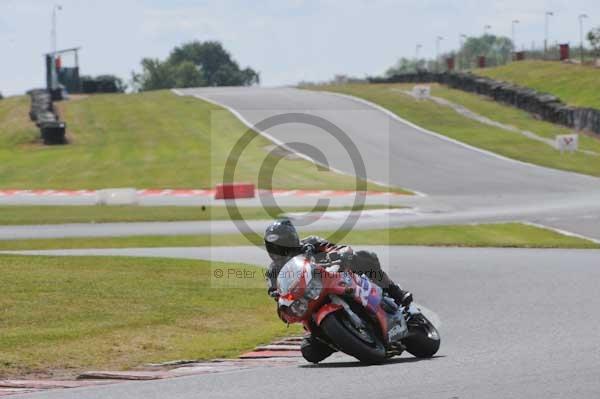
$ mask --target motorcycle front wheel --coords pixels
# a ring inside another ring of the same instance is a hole
[[[407,351],[417,358],[431,358],[436,354],[440,346],[440,335],[435,327],[426,317],[421,314],[413,316],[413,319],[408,322],[409,333],[410,335],[402,341]]]
[[[371,329],[357,329],[349,320],[344,311],[338,311],[327,315],[321,324],[321,328],[339,350],[353,357],[366,364],[378,364],[384,361],[386,357],[386,351],[381,341]]]

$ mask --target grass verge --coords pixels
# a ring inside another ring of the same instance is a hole
[[[598,93],[600,89],[600,69],[589,66],[568,64],[558,62],[536,61],[526,61],[522,62],[514,62],[500,67],[472,70],[477,74],[499,80],[509,81],[518,85],[527,87],[555,95],[568,104],[574,106],[595,108],[600,110],[600,97]]]
[[[118,94],[96,95],[81,99],[57,103],[62,119],[67,120],[70,144],[65,146],[42,146],[35,140],[38,135],[34,126],[27,118],[28,102],[26,97],[3,100],[0,104],[0,187],[15,189],[96,189],[110,187],[167,188],[210,188],[222,181],[226,160],[235,144],[248,129],[230,113],[219,107],[192,97],[179,97],[167,90],[134,94]],[[270,181],[258,181],[260,167],[263,161],[277,165],[272,181],[273,188],[294,189],[356,189],[355,178],[319,168],[307,161],[268,153],[273,143],[257,134],[253,134],[253,139],[239,158],[234,180],[253,182],[260,188],[268,188]],[[388,191],[387,187],[369,184],[368,189]]]
[[[226,207],[222,206],[158,206],[154,207],[138,206],[0,206],[0,225],[29,225],[79,223],[135,222],[152,221],[197,221],[220,220],[233,220]],[[256,220],[261,220],[273,219],[280,215],[278,209],[274,207],[238,207],[240,214],[233,219]],[[341,207],[316,207],[314,212],[351,210],[353,206],[343,206]],[[283,207],[283,212],[307,212],[312,211],[313,207]],[[364,205],[361,210],[395,208],[387,205]]]
[[[395,245],[483,247],[548,248],[567,248],[600,249],[600,245],[587,240],[563,235],[551,230],[518,223],[463,225],[412,227],[376,230],[350,231],[338,241],[354,245]],[[230,234],[226,235],[164,236],[139,236],[129,237],[44,239],[0,241],[0,250],[24,250],[102,248],[165,247],[222,246],[235,246],[255,244],[262,245],[262,237],[255,235]],[[328,238],[333,233],[324,231],[302,232],[305,236],[313,234]]]
[[[256,345],[296,331],[293,327],[289,331],[276,315],[272,299],[268,298],[264,289],[213,289],[210,285],[210,266],[209,262],[158,259],[81,257],[75,258],[0,256],[0,282],[2,319],[0,325],[0,379],[15,376],[56,377],[71,375],[84,369],[125,369],[151,362],[158,362],[179,359],[205,359],[233,356]],[[235,264],[236,269],[246,270],[260,286],[264,285],[262,269]]]
[[[353,84],[349,85],[322,86],[314,89],[344,93],[369,100],[420,126],[468,144],[500,154],[507,157],[547,167],[596,176],[600,176],[600,157],[584,153],[562,154],[546,144],[534,140],[517,133],[486,125],[458,114],[454,110],[430,101],[419,101],[400,92],[415,86],[403,84]],[[552,137],[554,126],[556,134],[566,132],[564,128],[533,120],[524,116],[522,112],[500,104],[493,104],[477,95],[459,92],[455,90],[437,87],[434,93],[466,106],[492,119],[506,122],[541,135]],[[582,148],[600,151],[600,143],[592,138],[582,137]],[[517,114],[518,118],[512,119]]]

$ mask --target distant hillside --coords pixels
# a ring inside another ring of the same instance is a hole
[[[562,101],[570,105],[582,107],[588,107],[600,109],[600,68],[546,61],[522,61],[509,64],[504,66],[486,69],[479,69],[472,71],[477,74],[499,80],[507,81],[558,96]]]

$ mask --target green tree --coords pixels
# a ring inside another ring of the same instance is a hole
[[[157,59],[142,59],[142,73],[133,73],[133,80],[135,87],[139,90],[150,90],[179,87],[222,86],[245,86],[260,83],[259,74],[251,68],[240,69],[239,65],[223,47],[221,43],[213,41],[202,42],[198,41],[193,41],[174,48],[165,62]]]
[[[493,66],[506,64],[511,58],[513,43],[509,38],[487,34],[479,37],[469,37],[465,42],[463,46],[459,51],[457,56],[466,61],[466,65],[474,65],[476,59],[480,56],[486,56],[486,64],[489,66]]]
[[[398,60],[396,64],[388,69],[384,74],[388,77],[399,74],[412,73],[425,69],[425,60],[408,59],[408,58],[403,57]]]
[[[592,47],[597,58],[598,57],[600,56],[600,27],[597,27],[593,29],[587,34],[587,39]]]
[[[195,64],[190,61],[184,61],[179,64],[173,67],[173,71],[175,83],[175,87],[181,88],[194,87],[200,87],[206,85],[206,81],[202,72]]]
[[[134,88],[141,91],[165,89],[175,87],[175,79],[172,66],[167,63],[162,62],[158,59],[145,58],[141,60],[142,69],[142,73],[133,73],[132,81]]]

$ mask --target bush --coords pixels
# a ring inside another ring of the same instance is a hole
[[[119,93],[123,92],[127,89],[127,85],[124,84],[123,80],[116,76],[112,75],[100,75],[94,78],[90,76],[82,76],[81,79],[82,92],[87,94],[98,93]]]

